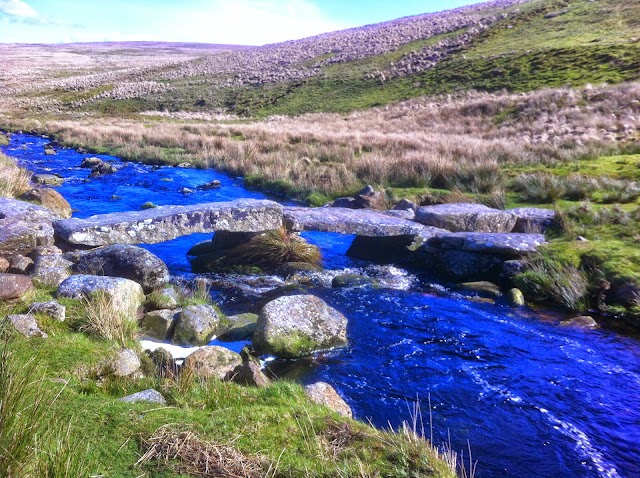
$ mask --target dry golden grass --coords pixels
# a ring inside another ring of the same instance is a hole
[[[31,172],[17,166],[14,160],[0,153],[0,196],[15,198],[31,188],[30,182]]]

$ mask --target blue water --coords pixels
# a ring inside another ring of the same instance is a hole
[[[586,331],[558,326],[558,316],[468,299],[431,283],[427,276],[395,270],[398,280],[381,289],[362,288],[336,290],[321,286],[312,290],[349,318],[350,347],[302,361],[273,364],[272,369],[305,382],[324,380],[334,385],[350,404],[359,419],[369,419],[378,427],[397,427],[410,417],[409,410],[416,398],[420,400],[428,429],[428,400],[432,406],[435,442],[445,442],[449,432],[454,450],[466,450],[469,442],[474,459],[478,460],[478,478],[507,477],[545,478],[550,477],[640,477],[640,340],[608,330]],[[10,145],[1,149],[35,172],[57,172],[67,180],[58,190],[70,201],[77,217],[139,208],[147,200],[159,204],[188,204],[235,199],[240,197],[265,198],[263,194],[243,189],[241,180],[215,172],[121,163],[117,158],[99,156],[124,166],[113,175],[87,180],[89,170],[77,168],[84,157],[92,156],[58,148],[58,156],[44,156],[43,147],[48,140],[26,135],[14,135]],[[322,247],[327,269],[364,268],[368,274],[390,274],[343,256],[352,238],[333,234],[309,233],[306,238]],[[184,254],[193,243],[208,239],[211,235],[196,235],[147,247],[166,261],[175,276],[191,274]],[[246,308],[260,301],[227,285],[237,280],[231,277],[213,293],[227,310]],[[179,192],[183,186],[192,188],[215,179],[221,180],[223,188],[184,195]]]

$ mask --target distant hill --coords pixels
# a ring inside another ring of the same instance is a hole
[[[152,42],[79,44],[50,46],[0,45],[2,56],[9,59],[6,71],[0,72],[0,86],[9,93],[0,103],[2,109],[51,112],[88,111],[119,114],[151,110],[228,113],[258,116],[323,111],[341,112],[383,105],[401,99],[475,89],[486,91],[529,91],[544,87],[579,86],[589,83],[617,83],[640,78],[640,2],[633,0],[498,0],[433,14],[419,15],[297,40],[259,47]]]

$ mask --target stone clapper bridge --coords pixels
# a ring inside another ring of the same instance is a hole
[[[391,262],[404,259],[411,250],[425,253],[420,257],[429,257],[442,265],[442,258],[455,251],[457,261],[481,260],[483,271],[464,273],[471,276],[489,272],[498,263],[521,258],[534,251],[546,241],[541,234],[511,233],[520,217],[516,214],[492,209],[478,205],[467,205],[467,210],[454,212],[455,219],[466,213],[463,227],[455,221],[446,229],[439,227],[424,212],[428,210],[438,211],[439,206],[420,208],[416,217],[419,222],[388,213],[363,209],[288,207],[269,200],[242,199],[228,202],[217,202],[183,206],[162,206],[152,209],[95,215],[85,219],[64,219],[53,223],[57,240],[64,242],[77,249],[98,247],[116,244],[153,244],[196,233],[223,231],[230,233],[262,232],[286,227],[289,232],[311,231],[330,232],[355,235],[355,239],[348,252],[350,256],[382,262]],[[499,231],[492,230],[492,225],[505,223],[509,223]],[[501,220],[494,220],[494,215],[500,215]]]

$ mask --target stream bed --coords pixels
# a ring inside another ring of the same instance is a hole
[[[420,400],[427,437],[429,433],[428,402],[432,409],[434,442],[445,443],[450,438],[453,449],[467,451],[470,446],[474,460],[478,460],[477,478],[517,477],[538,478],[640,477],[640,339],[607,329],[584,330],[559,326],[562,314],[511,308],[502,303],[465,296],[433,281],[426,274],[353,260],[344,255],[353,237],[326,233],[303,233],[305,238],[321,247],[327,272],[318,274],[310,291],[347,316],[350,347],[304,360],[270,363],[271,371],[307,383],[321,380],[332,383],[353,409],[356,418],[371,421],[375,426],[397,428],[403,420],[410,420],[410,410],[416,400]],[[66,180],[57,190],[73,205],[75,217],[138,209],[145,203],[182,205],[247,198],[268,198],[262,193],[245,189],[241,180],[215,171],[149,166],[103,155],[96,155],[121,167],[116,173],[87,180],[90,170],[78,168],[83,159],[94,155],[57,147],[56,156],[46,156],[43,150],[49,139],[16,133],[2,151],[35,173],[58,173]],[[213,297],[228,314],[253,309],[282,284],[277,277],[211,276]],[[199,234],[145,247],[167,262],[172,276],[193,278],[185,252],[194,244],[212,236]],[[331,277],[348,269],[377,277],[384,286],[380,288],[331,289]],[[197,190],[197,186],[217,179],[222,183],[221,189]],[[183,186],[195,190],[190,194],[181,193]]]

